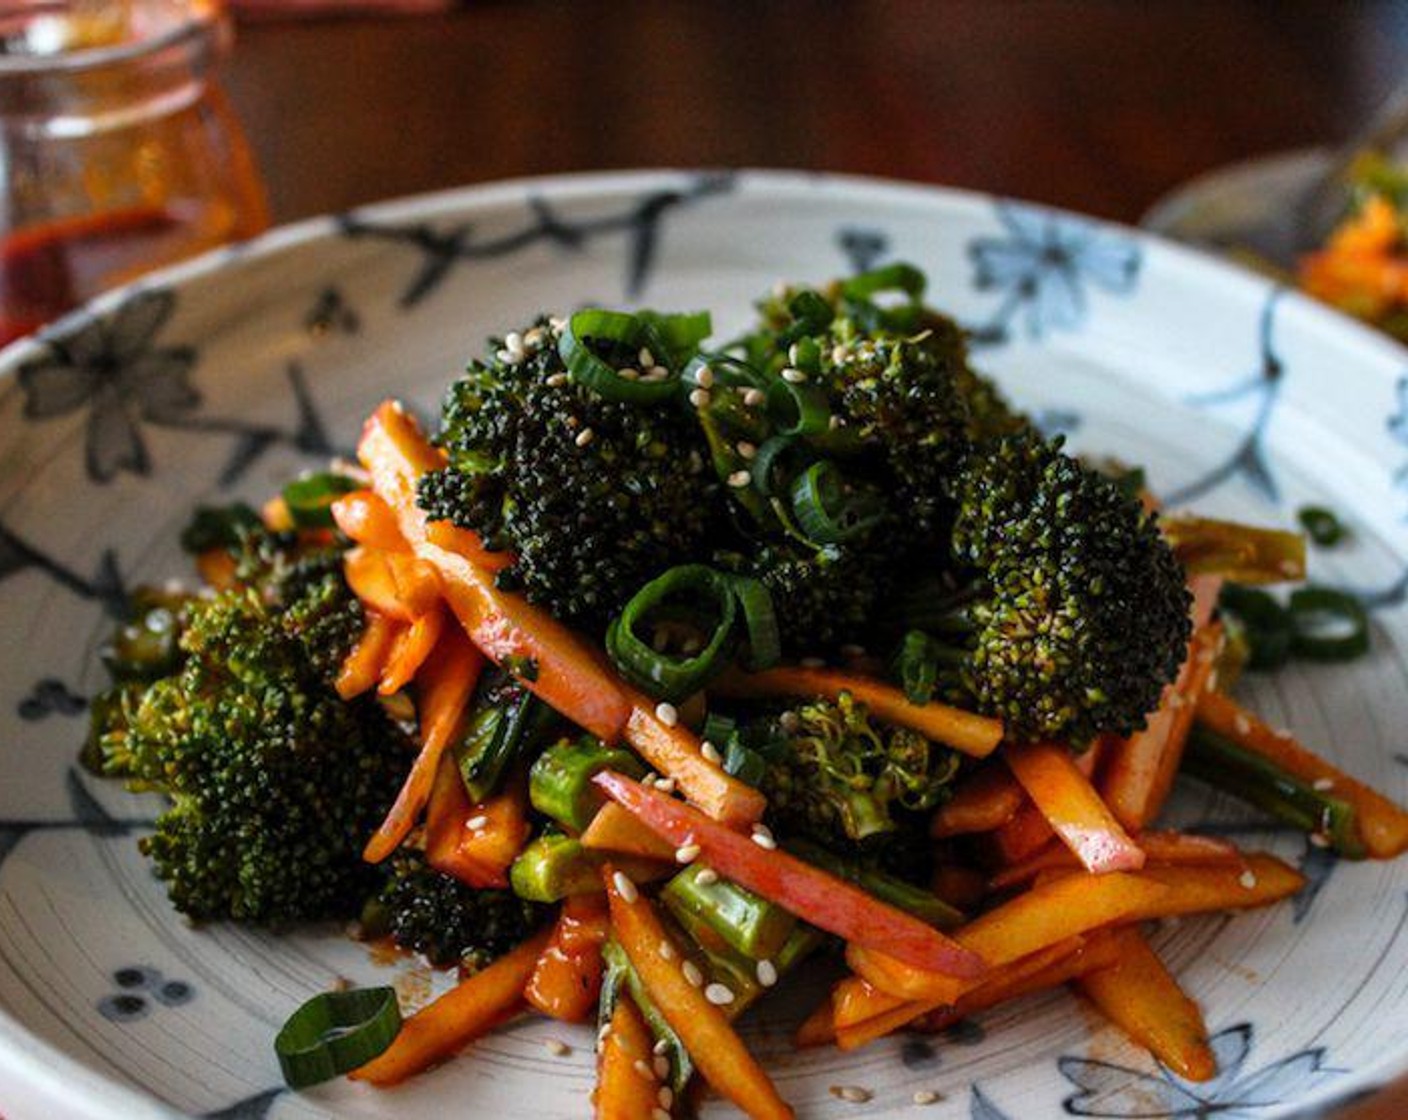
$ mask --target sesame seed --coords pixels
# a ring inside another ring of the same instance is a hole
[[[750,485],[752,478],[750,471],[744,469],[740,469],[729,474],[727,478],[727,482],[730,487],[737,488],[744,488]]]
[[[1250,868],[1243,871],[1239,878],[1239,884],[1245,889],[1250,890],[1255,888],[1258,881],[1256,875]]]
[[[554,316],[548,319],[550,329],[557,333],[560,333],[567,328],[567,320],[561,317]]]
[[[648,348],[642,347],[638,354],[638,359],[641,367],[648,368],[656,364],[652,353]]]
[[[522,336],[519,332],[511,331],[505,337],[505,347],[511,351],[516,351],[521,352],[524,348],[524,341]]]
[[[569,379],[568,373],[562,372],[557,372],[550,375],[545,379],[545,383],[550,387],[556,388],[566,384]]]
[[[1318,832],[1311,832],[1308,836],[1309,843],[1313,846],[1319,848],[1327,848],[1330,844],[1330,839],[1323,834]]]
[[[1218,671],[1215,669],[1209,673],[1206,690],[1209,693],[1216,693],[1218,684]]]
[[[690,392],[688,398],[691,405],[698,409],[704,409],[709,407],[712,398],[708,389],[703,387],[694,389]]]
[[[703,984],[704,980],[703,975],[698,966],[691,961],[685,961],[682,967],[682,971],[685,978],[690,985],[697,988]]]
[[[674,1095],[672,1089],[668,1086],[662,1086],[657,1094],[657,1099],[662,1109],[668,1109],[673,1105]]]
[[[1325,792],[1334,788],[1336,782],[1331,778],[1325,777],[1316,780],[1313,784],[1313,788],[1317,791]]]
[[[745,406],[754,407],[764,404],[766,398],[765,392],[755,387],[751,387],[743,391],[742,398]]]
[[[1171,691],[1168,696],[1167,701],[1168,707],[1172,710],[1178,710],[1184,707],[1186,703],[1182,694],[1176,691]]]
[[[1234,727],[1237,734],[1244,736],[1248,734],[1251,729],[1251,725],[1250,721],[1246,715],[1238,713],[1234,721]]]
[[[796,343],[789,345],[788,354],[788,361],[794,366],[798,364],[799,349]]]
[[[655,1081],[656,1079],[654,1071],[649,1063],[647,1063],[642,1059],[637,1059],[633,1065],[634,1070],[644,1078],[650,1081]]]
[[[786,367],[781,371],[781,375],[784,380],[790,383],[797,384],[803,383],[807,381],[807,375],[802,371],[792,367]]]
[[[832,363],[838,365],[843,363],[848,355],[845,346],[841,344],[836,344],[831,351],[831,359]]]
[[[660,1039],[654,1044],[653,1051],[653,1055],[663,1055],[668,1052],[670,1045],[668,1040]]]
[[[705,997],[711,1004],[722,1006],[732,1003],[735,997],[733,992],[730,988],[723,984],[715,982],[708,985],[705,989]]]
[[[617,370],[617,376],[626,381],[636,381],[640,379],[640,372],[634,368],[628,367]]]
[[[670,1075],[670,1061],[663,1055],[658,1055],[653,1058],[653,1072],[657,1078],[662,1079]]]
[[[716,765],[720,764],[722,760],[720,753],[713,743],[706,740],[701,743],[700,751],[705,760]]]
[[[558,1057],[564,1057],[570,1055],[572,1051],[570,1046],[558,1039],[554,1038],[550,1038],[544,1041],[544,1048],[552,1055]]]
[[[674,959],[676,954],[672,945],[667,941],[663,941],[658,944],[657,952],[661,959],[666,961],[670,961]]]
[[[838,430],[844,426],[844,420],[838,415],[831,415],[828,424],[829,429],[834,431]]]
[[[751,460],[755,458],[758,450],[756,445],[748,441],[741,440],[736,444],[735,448],[739,456],[745,460]]]
[[[648,379],[653,380],[665,380],[669,375],[669,371],[666,367],[658,365],[654,365],[649,368],[647,375]]]
[[[752,841],[760,847],[766,850],[775,850],[777,846],[776,839],[763,826],[755,825],[751,837]]]
[[[663,793],[674,793],[676,789],[676,779],[672,777],[662,777],[656,781],[656,788]]]
[[[603,1023],[597,1031],[597,1039],[599,1045],[604,1045],[607,1041],[611,1034],[610,1023]]]
[[[832,1086],[829,1091],[833,1096],[850,1103],[868,1103],[873,1097],[873,1092],[860,1087],[859,1086]]]
[[[671,1120],[669,1112],[662,1108],[658,1107],[653,1107],[651,1113],[651,1120]]]
[[[698,885],[707,886],[717,883],[719,879],[718,873],[711,868],[705,867],[696,875],[696,882]]]
[[[914,1105],[924,1106],[931,1105],[940,1101],[942,1098],[941,1094],[931,1090],[921,1090],[914,1093],[912,1098]]]
[[[495,353],[498,360],[506,364],[515,365],[522,361],[524,354],[520,351],[516,352],[508,350],[507,348],[501,348]]]
[[[1284,740],[1290,740],[1294,737],[1292,733],[1289,729],[1283,728],[1275,731],[1274,733],[1277,738]]]
[[[675,853],[675,858],[678,863],[683,864],[689,864],[699,857],[702,848],[697,844],[687,844],[678,848]]]
[[[854,659],[864,657],[867,651],[863,646],[852,643],[841,645],[840,650],[842,655],[850,659]]]
[[[673,727],[677,725],[679,716],[676,707],[668,702],[662,701],[656,705],[655,714],[658,720],[667,727]]]
[[[472,831],[478,831],[483,829],[489,822],[488,816],[484,814],[480,814],[468,819],[465,823],[467,828]]]
[[[535,350],[541,347],[545,339],[545,331],[540,327],[533,327],[524,336],[523,340],[526,348],[531,350]]]
[[[589,427],[583,429],[577,435],[574,440],[577,447],[583,448],[592,442],[594,435],[594,431]]]
[[[800,720],[796,713],[791,711],[786,711],[779,718],[779,724],[783,731],[789,734],[794,733],[800,727]]]
[[[707,389],[712,387],[715,383],[715,376],[712,370],[709,366],[705,365],[699,367],[695,375],[696,382],[701,387]]]
[[[755,972],[758,982],[764,987],[772,987],[777,983],[778,975],[776,967],[771,960],[763,959],[757,963]]]
[[[613,875],[613,885],[620,896],[628,905],[636,902],[639,896],[635,885],[632,880],[620,871],[616,871]]]

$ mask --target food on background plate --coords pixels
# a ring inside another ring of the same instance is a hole
[[[367,419],[355,464],[295,480],[262,509],[201,510],[184,538],[206,586],[197,594],[139,592],[107,655],[115,685],[95,706],[86,764],[172,800],[143,846],[176,907],[193,918],[270,924],[355,916],[361,931],[461,970],[461,983],[399,1025],[385,991],[319,993],[288,1023],[276,1046],[294,1087],[343,1073],[381,1087],[402,1083],[520,1012],[599,1024],[597,1116],[684,1115],[705,1086],[755,1117],[792,1113],[731,1024],[808,958],[829,953],[850,967],[799,1030],[798,1043],[854,1049],[900,1029],[935,1030],[1005,1000],[1068,983],[1167,1067],[1195,1081],[1217,1073],[1204,1021],[1140,932],[1151,918],[1269,905],[1299,890],[1301,875],[1273,856],[1157,825],[1180,775],[1215,784],[1349,858],[1392,858],[1408,846],[1408,814],[1244,709],[1229,694],[1240,671],[1362,655],[1369,631],[1358,602],[1328,588],[1300,587],[1284,603],[1265,587],[1305,579],[1305,541],[1290,532],[1159,513],[1136,472],[1085,464],[1036,431],[969,362],[960,328],[923,302],[924,276],[896,265],[820,287],[780,286],[740,340],[709,348],[710,316],[588,309],[507,332],[449,388],[434,437],[392,400]]]

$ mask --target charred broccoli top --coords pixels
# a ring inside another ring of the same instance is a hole
[[[718,496],[722,483],[706,470],[708,447],[682,398],[645,405],[609,400],[567,376],[553,328],[544,320],[522,334],[524,350],[509,351],[496,339],[485,362],[475,362],[447,393],[438,440],[450,456],[447,468],[424,477],[418,499],[430,515],[478,532],[490,547],[513,550],[516,558],[507,576],[558,618],[600,633],[640,586],[675,564],[706,558],[725,514]],[[620,359],[638,364],[635,354]]]

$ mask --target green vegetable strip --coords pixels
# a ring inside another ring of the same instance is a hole
[[[780,632],[771,594],[761,582],[750,577],[736,576],[731,579],[731,588],[742,612],[748,640],[747,668],[754,671],[766,669],[777,663],[781,656]]]
[[[843,282],[841,288],[843,297],[853,300],[868,300],[882,292],[899,291],[916,301],[922,297],[926,288],[926,278],[923,272],[908,263],[897,262],[858,275]]]
[[[1266,811],[1278,820],[1304,831],[1325,837],[1336,852],[1348,858],[1361,859],[1365,854],[1352,806],[1308,785],[1264,757],[1245,750],[1201,724],[1195,724],[1182,763],[1184,772]]]
[[[712,333],[712,318],[708,311],[667,314],[646,310],[637,313],[636,318],[643,328],[643,334],[657,362],[672,370],[679,370],[698,351],[699,347]]]
[[[767,412],[779,433],[790,437],[819,435],[829,431],[832,413],[826,394],[816,386],[803,382],[796,383],[779,378],[768,385],[766,402]]]
[[[675,1094],[683,1092],[694,1072],[693,1062],[683,1042],[667,1021],[649,994],[622,947],[612,937],[603,946],[602,954],[606,970],[603,987],[604,991],[627,990],[656,1041],[665,1043],[665,1055],[671,1066],[669,1085]],[[604,999],[601,1005],[605,1023],[609,1021],[608,1001]]]
[[[556,719],[551,709],[531,694],[525,692],[506,703],[482,707],[471,717],[465,732],[452,748],[467,793],[472,803],[482,802],[494,793],[508,767]]]
[[[935,644],[926,634],[918,630],[910,630],[905,634],[895,658],[894,673],[910,702],[919,705],[927,704],[932,698],[937,687],[941,661]]]
[[[1289,602],[1289,611],[1293,634],[1291,643],[1294,654],[1314,660],[1333,662],[1351,660],[1367,653],[1370,645],[1368,615],[1362,603],[1350,593],[1323,587],[1305,587],[1292,592]]]
[[[653,404],[669,399],[677,390],[677,376],[655,381],[644,380],[644,375],[634,380],[623,378],[618,370],[598,356],[591,344],[605,342],[631,349],[649,346],[653,340],[664,351],[664,345],[655,340],[653,331],[635,315],[602,309],[588,309],[573,314],[559,339],[559,353],[573,380],[607,399],[633,404]]]
[[[344,475],[324,472],[309,475],[293,480],[283,487],[282,496],[295,526],[304,529],[329,529],[335,526],[330,504],[337,498],[360,488],[362,484]]]
[[[678,700],[694,693],[726,666],[733,640],[739,601],[732,578],[706,566],[694,564],[675,567],[643,586],[608,629],[606,646],[613,663],[627,678],[656,698]],[[672,608],[700,621],[707,618],[708,636],[697,653],[675,654],[654,648],[653,635],[641,635],[644,627],[665,622]],[[758,613],[756,621],[766,654],[771,652],[765,617]],[[760,610],[749,592],[755,611]]]
[[[808,467],[793,483],[791,489],[792,507],[800,527],[810,540],[820,545],[842,543],[873,528],[883,516],[883,506],[872,491],[851,487],[833,463],[823,460]]]
[[[536,838],[518,855],[510,869],[510,886],[519,897],[531,901],[547,903],[557,902],[572,895],[590,893],[600,890],[599,859],[576,839],[561,834],[549,833]]]
[[[795,856],[859,886],[873,896],[913,915],[938,929],[947,930],[956,928],[966,920],[963,914],[930,892],[896,877],[845,858],[806,840],[789,840],[783,846]]]
[[[823,296],[810,289],[802,289],[792,296],[788,304],[788,312],[795,321],[778,335],[778,342],[784,346],[808,335],[817,335],[826,330],[835,318],[835,311]]]
[[[323,992],[307,1001],[291,1015],[275,1038],[275,1050],[287,1084],[294,1089],[302,1089],[352,1071],[381,1054],[391,1045],[400,1030],[401,1018],[395,990],[389,986],[379,988]]]

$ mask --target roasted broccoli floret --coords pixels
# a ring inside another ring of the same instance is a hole
[[[1190,630],[1185,574],[1159,532],[1155,517],[1115,482],[1064,454],[1061,443],[1027,432],[978,446],[957,476],[951,560],[964,579],[953,591],[913,612],[909,623],[926,631],[945,649],[938,681],[956,699],[1002,719],[1012,737],[1061,739],[1081,746],[1104,732],[1126,734],[1142,726],[1184,657]]]
[[[958,771],[958,755],[909,729],[879,725],[870,719],[866,706],[843,692],[836,701],[820,700],[784,712],[775,722],[777,737],[765,750],[766,768],[760,783],[779,822],[831,846],[841,834],[854,843],[897,832],[904,812],[929,810],[945,798],[947,784]]]
[[[884,558],[843,545],[812,549],[787,541],[761,546],[738,567],[761,581],[771,595],[783,648],[795,657],[820,654],[849,642],[863,643],[868,625],[892,581]]]
[[[544,320],[521,335],[529,349],[518,361],[495,339],[487,360],[474,363],[446,394],[438,440],[448,453],[448,467],[423,478],[418,499],[428,513],[479,533],[490,547],[513,550],[516,560],[504,576],[558,618],[599,634],[641,586],[675,564],[706,559],[725,518],[725,504],[718,499],[722,483],[708,469],[708,443],[681,395],[649,404],[610,400],[567,376],[553,329]],[[620,364],[640,365],[636,355],[620,355]]]
[[[98,741],[106,772],[137,788],[167,793],[172,804],[157,820],[155,833],[139,841],[178,909],[195,919],[231,919],[277,925],[299,920],[351,916],[377,882],[377,872],[361,860],[361,848],[394,799],[411,757],[410,743],[372,697],[345,703],[329,686],[329,676],[360,630],[360,607],[342,579],[335,551],[303,555],[281,551],[278,539],[255,535],[242,561],[254,583],[188,601],[178,669],[135,694],[129,687],[109,708],[113,717]]]
[[[362,923],[367,935],[389,935],[399,946],[423,954],[432,965],[482,967],[529,936],[543,921],[549,908],[523,900],[508,889],[475,889],[428,866],[423,852],[404,846],[387,862],[385,883],[363,910]]]

